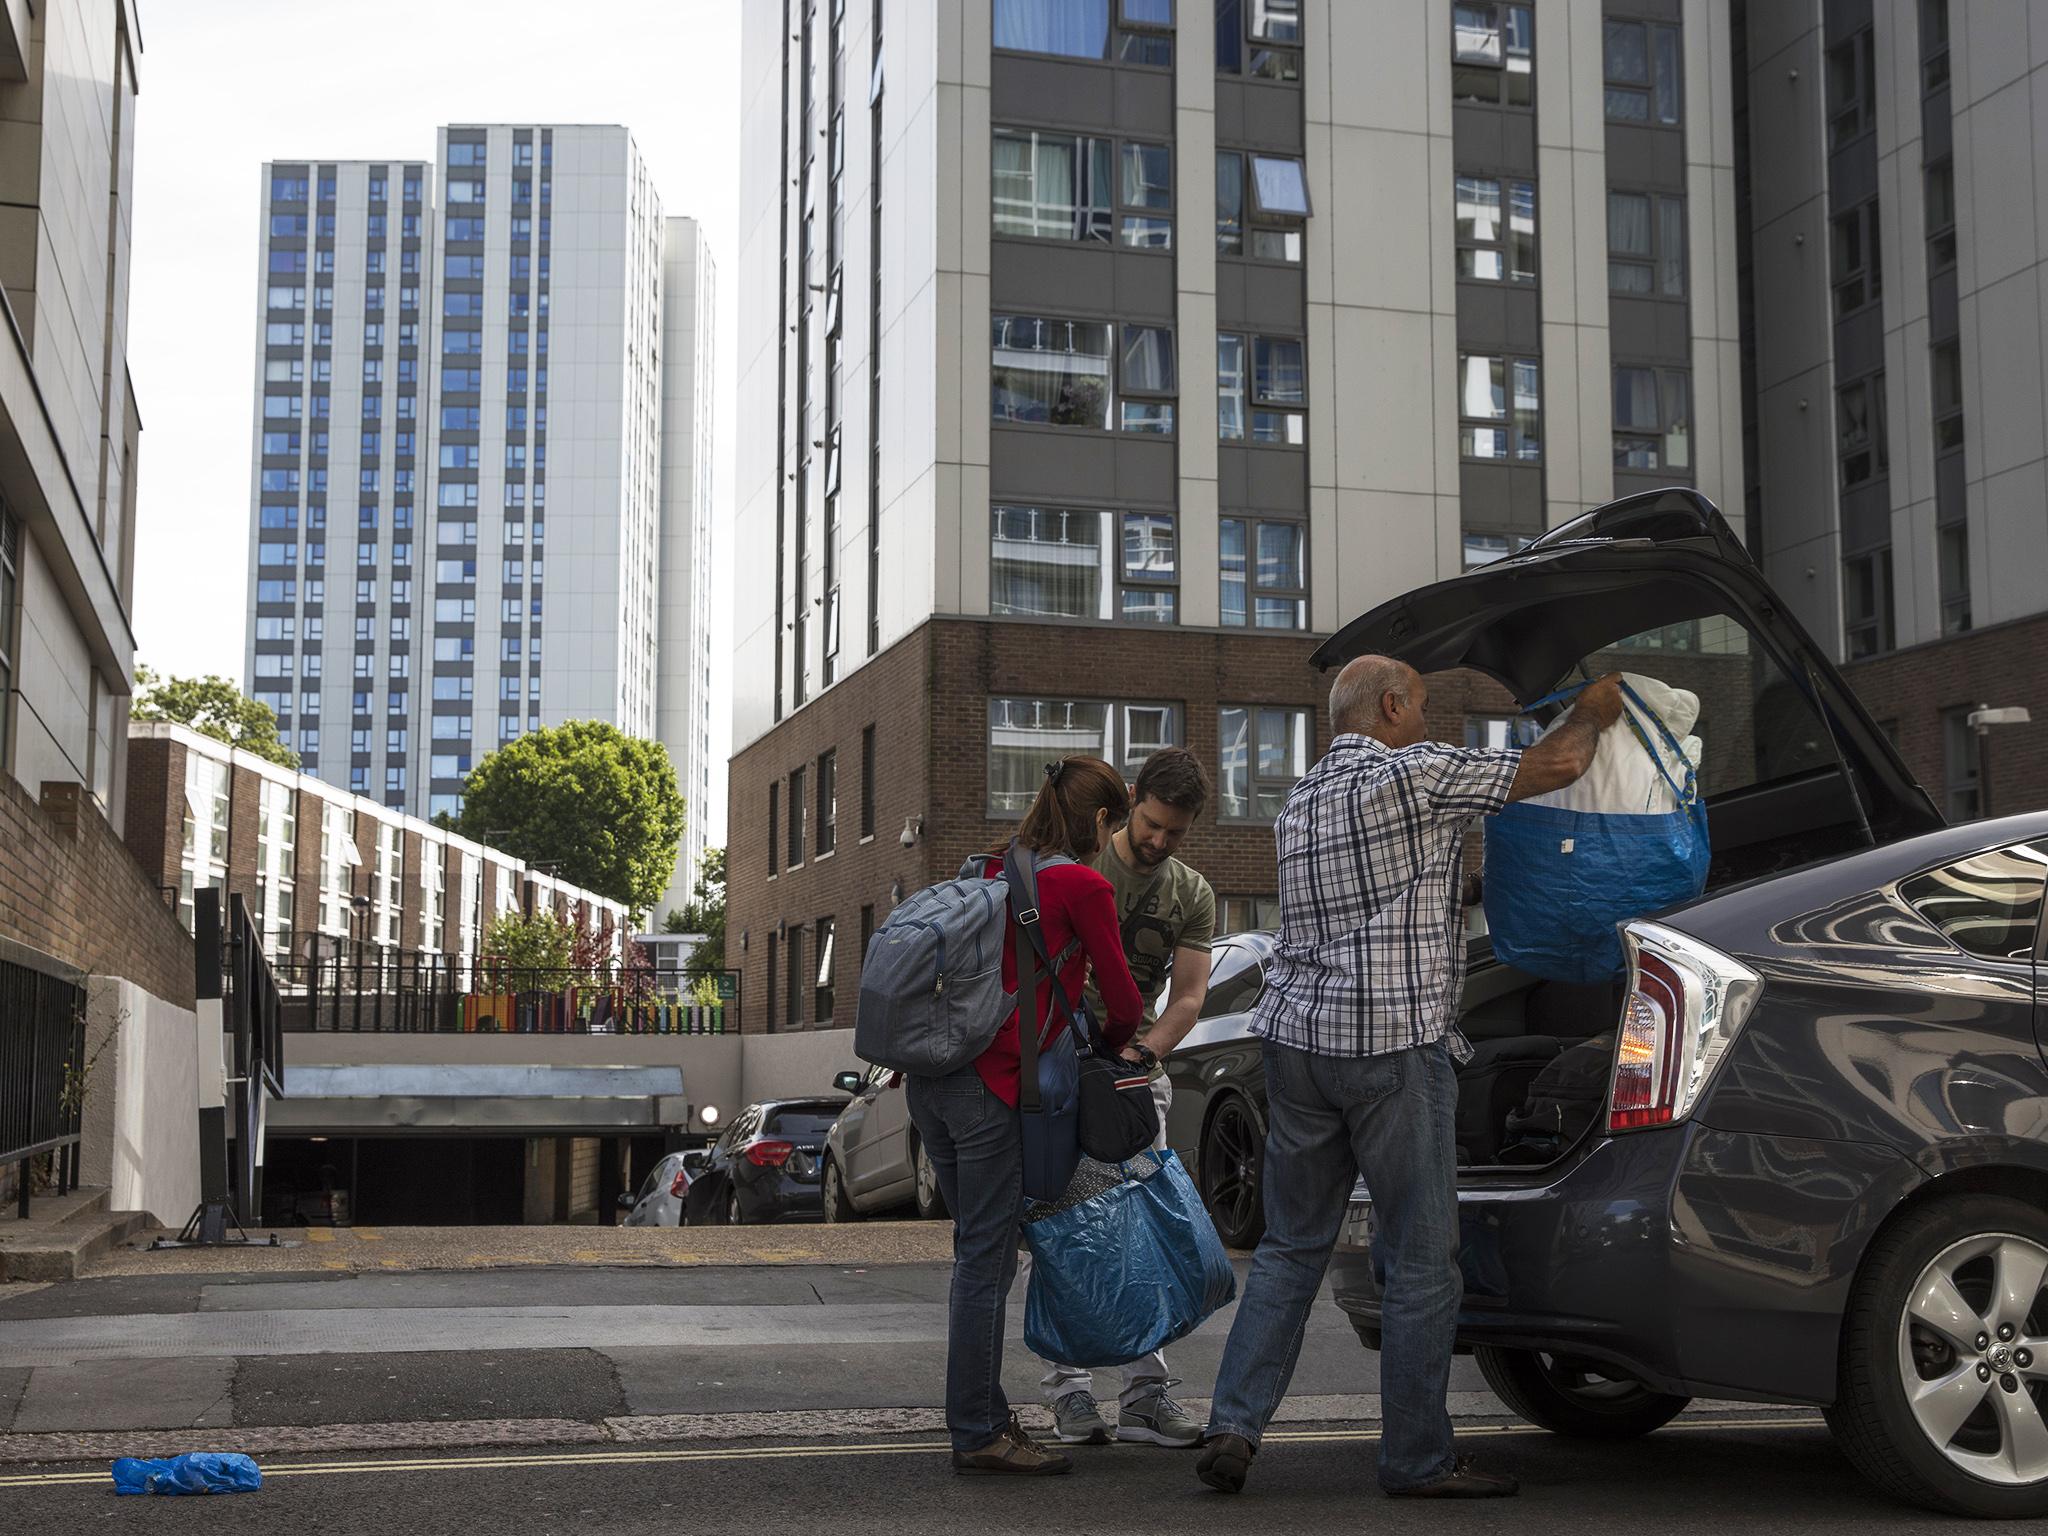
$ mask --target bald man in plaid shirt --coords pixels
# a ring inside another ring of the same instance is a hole
[[[1528,750],[1456,748],[1426,740],[1427,682],[1405,663],[1368,655],[1346,665],[1331,692],[1336,736],[1327,755],[1295,786],[1276,823],[1282,929],[1251,1031],[1261,1037],[1270,1118],[1263,1177],[1267,1225],[1226,1345],[1198,1474],[1211,1488],[1240,1492],[1264,1429],[1283,1397],[1358,1175],[1371,1191],[1384,1271],[1380,1485],[1393,1497],[1472,1498],[1514,1495],[1517,1483],[1454,1453],[1445,1397],[1460,1299],[1454,1136],[1457,1060],[1470,1054],[1456,1024],[1465,964],[1461,891],[1465,836],[1473,819],[1573,783],[1589,769],[1599,735],[1622,715],[1618,677],[1608,676],[1585,690],[1564,722]]]

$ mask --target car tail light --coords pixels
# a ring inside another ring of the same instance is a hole
[[[783,1140],[766,1140],[753,1143],[744,1152],[748,1161],[758,1167],[783,1167],[795,1150],[794,1143]]]
[[[1609,1133],[1675,1124],[1691,1115],[1714,1071],[1750,1013],[1763,982],[1755,971],[1708,946],[1656,923],[1626,923],[1621,934],[1629,966],[1629,990],[1618,1029],[1607,1120]]]
[[[685,1196],[690,1183],[690,1178],[687,1170],[679,1166],[672,1181],[669,1192],[672,1198],[681,1198]]]

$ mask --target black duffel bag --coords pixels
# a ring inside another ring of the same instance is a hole
[[[1149,1071],[1133,1063],[1090,1051],[1080,1062],[1078,1121],[1078,1140],[1085,1155],[1101,1163],[1117,1164],[1152,1148],[1159,1137],[1160,1125],[1157,1104],[1151,1092]]]

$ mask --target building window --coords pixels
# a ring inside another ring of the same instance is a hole
[[[1305,442],[1306,344],[1300,339],[1220,333],[1218,339],[1218,438],[1267,444],[1299,446]]]
[[[1000,505],[991,512],[991,613],[1029,617],[1172,623],[1176,618],[1177,543],[1175,518],[1167,513],[1126,513]]]
[[[1967,632],[1972,626],[1971,602],[1969,579],[1969,544],[1967,523],[1959,521],[1940,526],[1937,531],[1938,571],[1940,593],[1942,632],[1946,635]]]
[[[1303,709],[1254,706],[1226,706],[1219,711],[1220,781],[1221,814],[1224,818],[1270,820],[1278,815],[1293,784],[1308,771],[1310,713]]]
[[[1614,371],[1614,466],[1618,469],[1658,471],[1690,469],[1690,377],[1687,371],[1633,366],[1617,366]]]
[[[999,314],[992,315],[992,418],[998,421],[1111,430],[1121,421],[1124,430],[1155,433],[1171,432],[1177,383],[1173,332],[1167,328],[1123,325],[1120,348],[1114,355],[1110,349],[1118,328],[1110,322]],[[1118,365],[1126,399],[1119,417],[1112,361]]]
[[[1931,347],[1931,388],[1937,452],[1960,449],[1964,440],[1963,400],[1959,342],[1952,340]]]
[[[1283,81],[1299,81],[1301,68],[1300,0],[1215,0],[1216,66],[1219,73]]]
[[[446,845],[427,839],[421,844],[420,894],[421,947],[428,952],[440,952],[445,940]]]
[[[876,829],[876,797],[875,793],[876,753],[876,725],[869,724],[862,731],[860,835],[863,839],[873,836]]]
[[[230,777],[228,765],[196,751],[188,751],[185,772],[181,883],[178,914],[189,932],[194,924],[193,892],[198,888],[226,885],[230,812]]]
[[[1122,63],[1171,68],[1172,56],[1173,0],[993,0],[992,38],[995,49],[1085,59],[1111,58],[1111,42],[1115,40],[1115,57]],[[1267,4],[1293,8],[1299,0],[1266,0]],[[875,77],[879,80],[879,53]]]
[[[257,916],[267,950],[281,961],[290,958],[291,936],[294,923],[294,899],[296,836],[296,795],[291,786],[265,778],[259,781],[259,807],[257,864]]]
[[[1953,824],[1973,820],[1981,814],[1980,760],[1976,735],[1968,723],[1969,705],[1943,711],[1942,719],[1944,787],[1947,819]]]
[[[1303,629],[1308,626],[1305,578],[1306,525],[1300,522],[1227,517],[1219,521],[1220,614],[1222,625],[1278,629]]]
[[[1891,550],[1885,547],[1844,561],[1844,617],[1847,657],[1853,661],[1895,649],[1893,613]]]
[[[1888,473],[1888,448],[1885,381],[1883,373],[1843,386],[1838,392],[1838,455],[1841,487],[1845,491]]]
[[[785,938],[787,998],[786,1005],[786,1024],[792,1030],[801,1029],[803,1021],[804,975],[802,964],[802,927],[790,928]]]
[[[350,930],[351,909],[350,902],[354,880],[353,870],[361,864],[361,856],[356,844],[353,808],[323,803],[321,810],[321,835],[319,927],[323,933],[347,937]]]
[[[820,856],[833,852],[836,846],[836,750],[827,750],[817,758],[817,794],[816,853]]]
[[[1180,707],[1169,703],[1121,703],[1033,698],[998,697],[989,699],[988,810],[991,817],[1014,817],[1028,811],[1044,781],[1044,764],[1073,754],[1105,759],[1132,779],[1145,758],[1161,747],[1182,744]]]
[[[1542,455],[1540,370],[1535,359],[1463,354],[1459,358],[1460,454],[1466,459],[1540,462]]]
[[[771,1033],[776,1027],[779,969],[777,963],[777,937],[772,931],[766,939],[766,967],[767,975],[766,1016]]]
[[[1466,715],[1464,744],[1468,748],[1494,749],[1525,748],[1534,744],[1541,732],[1541,724],[1528,715]]]
[[[1113,237],[1112,172],[1114,145],[1110,139],[1033,131],[997,128],[993,136],[992,201],[995,234],[1008,236],[1071,241],[1108,241]]]
[[[1826,51],[1827,99],[1831,148],[1839,149],[1874,127],[1877,95],[1873,32],[1868,27]]]
[[[1535,193],[1533,183],[1459,174],[1455,180],[1455,208],[1458,273],[1461,278],[1497,282],[1533,283],[1537,280]]]
[[[1939,271],[1953,266],[1957,258],[1953,163],[1952,157],[1944,157],[1928,164],[1925,170],[1925,227],[1929,250],[1930,271]]]
[[[1223,149],[1217,153],[1217,242],[1219,254],[1246,256],[1259,260],[1299,263],[1302,259],[1302,226],[1312,211],[1306,185],[1304,162],[1294,157]]]
[[[787,807],[787,829],[786,866],[793,871],[804,862],[806,841],[805,823],[808,804],[806,797],[806,768],[798,767],[790,771]]]
[[[1453,34],[1453,95],[1456,100],[1525,108],[1533,103],[1533,7],[1526,5],[1459,4],[1452,6]]]
[[[770,782],[768,789],[768,829],[767,844],[769,877],[774,878],[778,872],[779,834],[779,801],[780,787],[779,782]]]
[[[1470,570],[1504,558],[1518,551],[1528,543],[1528,539],[1510,535],[1472,530],[1467,530],[1462,535],[1463,554],[1462,559],[1463,569]]]
[[[1679,29],[1673,26],[1609,18],[1604,23],[1605,114],[1609,121],[1630,124],[1678,125],[1682,119],[1682,67]]]
[[[1923,92],[1931,93],[1948,85],[1950,78],[1950,33],[1948,0],[1921,0],[1919,33],[1922,62]]]
[[[1610,191],[1608,195],[1608,262],[1610,291],[1617,294],[1682,298],[1686,292],[1687,251],[1686,206],[1683,197]]]
[[[1837,318],[1845,316],[1880,298],[1882,290],[1878,201],[1874,198],[1831,220],[1831,270]]]
[[[817,955],[814,982],[814,1003],[813,1020],[820,1025],[830,1025],[834,1017],[835,920],[828,917],[816,920],[814,932],[814,945]]]
[[[1219,935],[1265,930],[1277,930],[1280,919],[1278,896],[1261,896],[1224,896],[1219,899]]]
[[[389,948],[397,944],[399,915],[402,905],[402,852],[403,827],[397,823],[379,823],[372,885],[374,916],[374,939],[379,946]]]

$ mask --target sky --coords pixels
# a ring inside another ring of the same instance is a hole
[[[718,269],[714,505],[716,550],[730,552],[741,0],[444,0],[140,0],[142,44],[132,233],[129,362],[144,428],[139,456],[136,627],[139,661],[162,672],[240,677],[244,644],[262,163],[269,158],[433,158],[436,128],[450,122],[624,123],[633,133],[668,214],[699,218]],[[714,760],[726,755],[731,614],[714,611]],[[729,604],[729,583],[713,581],[719,602]]]

